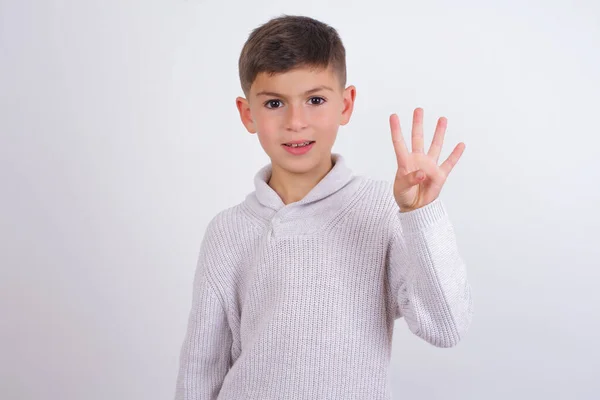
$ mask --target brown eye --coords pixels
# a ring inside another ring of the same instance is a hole
[[[325,101],[326,100],[321,97],[312,97],[310,100],[312,105],[320,105],[324,103]],[[318,101],[315,101],[316,100]]]
[[[266,107],[269,108],[279,108],[278,106],[280,102],[280,100],[268,100],[265,104]]]

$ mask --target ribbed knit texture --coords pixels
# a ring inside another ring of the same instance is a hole
[[[180,400],[320,400],[390,400],[391,396],[388,373],[395,319],[404,318],[411,332],[437,347],[455,346],[469,329],[473,312],[471,294],[464,263],[459,254],[452,225],[440,198],[420,209],[401,213],[394,199],[392,183],[354,175],[341,155],[333,153],[334,167],[302,200],[286,205],[268,183],[272,165],[267,165],[255,175],[255,189],[242,203],[218,213],[210,222],[202,242],[193,288],[193,297],[187,332],[181,349],[175,399]]]

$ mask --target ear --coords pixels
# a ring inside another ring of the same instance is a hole
[[[236,97],[236,105],[239,112],[241,121],[249,133],[253,134],[257,132],[255,124],[252,118],[250,107],[248,102],[245,98],[241,97]]]
[[[356,95],[356,90],[355,86],[351,85],[344,90],[343,97],[343,103],[344,107],[341,116],[340,125],[346,125],[349,121],[352,114]]]

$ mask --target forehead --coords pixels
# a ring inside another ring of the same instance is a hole
[[[336,90],[339,84],[337,77],[331,67],[326,68],[316,68],[303,67],[279,73],[271,74],[264,72],[259,73],[252,84],[250,92],[251,97],[262,91],[274,92],[289,96],[296,96],[304,94],[307,91],[319,86],[326,86]]]

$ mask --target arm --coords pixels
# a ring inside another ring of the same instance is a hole
[[[212,237],[208,229],[201,249],[193,286],[193,297],[191,310],[189,316],[187,331],[180,352],[179,370],[177,379],[175,400],[212,400],[216,399],[228,370],[230,366],[230,359],[232,336],[221,300],[210,280],[207,267],[215,260],[208,254],[213,253],[216,246],[211,245]]]
[[[436,347],[450,347],[456,345],[467,332],[472,320],[473,308],[470,286],[467,279],[465,265],[459,253],[453,228],[441,200],[437,200],[421,208],[406,212],[395,209],[391,217],[387,258],[393,302],[398,308],[400,316],[404,316],[410,331]]]

